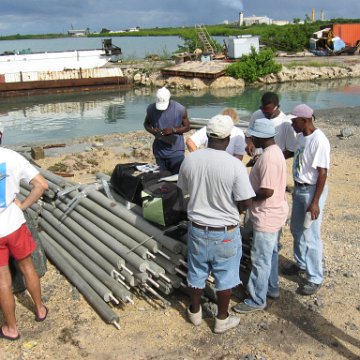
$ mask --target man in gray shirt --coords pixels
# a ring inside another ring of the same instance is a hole
[[[250,184],[248,175],[245,166],[237,159],[226,152],[233,123],[231,117],[224,115],[218,115],[209,120],[207,127],[208,148],[196,151],[186,157],[180,169],[178,181],[178,186],[183,190],[184,194],[189,194],[188,215],[189,222],[188,233],[188,270],[187,279],[191,302],[188,311],[189,320],[196,326],[200,325],[202,321],[201,295],[210,271],[215,279],[218,302],[218,312],[215,322],[214,333],[222,333],[237,326],[241,320],[237,317],[229,315],[228,310],[232,288],[240,284],[239,269],[242,251],[241,246],[241,237],[239,227],[239,210],[247,207],[255,194]]]

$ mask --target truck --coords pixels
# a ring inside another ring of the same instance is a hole
[[[353,24],[332,24],[321,26],[319,31],[315,32],[310,39],[309,42],[310,51],[317,55],[333,55],[348,54],[350,55],[359,54],[360,44],[360,23],[355,23]]]

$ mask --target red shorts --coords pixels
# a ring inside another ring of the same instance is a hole
[[[0,267],[7,266],[9,262],[9,257],[10,255],[17,260],[21,260],[32,254],[36,247],[36,244],[26,224],[23,224],[19,229],[8,235],[4,237],[0,238]]]

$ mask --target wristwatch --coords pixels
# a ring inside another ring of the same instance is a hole
[[[176,133],[176,128],[172,128],[172,132],[175,133]]]

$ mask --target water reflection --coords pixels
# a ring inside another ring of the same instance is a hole
[[[5,127],[4,144],[20,144],[38,142],[51,142],[84,136],[108,134],[118,132],[125,132],[143,129],[143,122],[148,104],[154,101],[155,89],[145,88],[136,88],[131,90],[65,94],[58,94],[42,96],[12,98],[0,100],[0,121]],[[248,87],[244,89],[214,89],[206,91],[178,91],[172,90],[173,98],[186,106],[190,117],[207,118],[221,112],[224,107],[233,107],[237,109],[242,119],[247,120],[253,111],[258,109],[262,94],[267,91],[273,91],[279,94],[281,106],[284,112],[290,112],[295,105],[304,102],[316,109],[321,109],[351,106],[360,106],[360,79],[343,79],[330,81],[314,82],[298,82],[270,85],[259,87]]]

